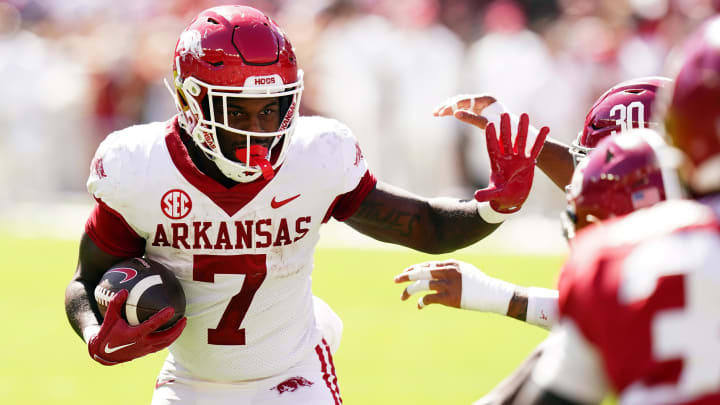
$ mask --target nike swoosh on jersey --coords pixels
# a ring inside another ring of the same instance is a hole
[[[278,202],[274,196],[271,202],[271,206],[274,210],[290,202],[299,197],[300,197],[301,193],[291,197],[284,200],[279,201]]]
[[[106,344],[104,351],[108,354],[110,354],[122,349],[130,346],[135,344],[137,342],[131,342],[131,343],[123,345],[112,347],[109,346],[109,344]]]

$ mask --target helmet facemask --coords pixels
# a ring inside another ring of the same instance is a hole
[[[291,138],[294,131],[303,87],[302,71],[298,71],[298,81],[284,85],[278,75],[272,76],[267,80],[257,80],[251,77],[246,83],[258,82],[262,85],[230,86],[216,86],[201,81],[191,76],[180,82],[176,79],[176,87],[186,104],[179,119],[181,127],[189,132],[194,142],[225,176],[235,181],[244,183],[253,181],[262,176],[267,180],[272,178],[276,169],[282,164]],[[268,132],[257,132],[232,127],[228,114],[228,105],[242,99],[278,99],[280,106],[280,119],[276,130]],[[220,131],[241,137],[243,146],[232,150],[222,150],[219,135]],[[267,85],[266,81],[274,84]]]

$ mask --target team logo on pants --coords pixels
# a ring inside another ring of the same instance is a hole
[[[285,392],[294,392],[299,388],[303,386],[312,386],[314,383],[302,377],[296,376],[282,382],[275,387],[271,388],[271,390],[277,390],[278,394],[282,394]]]

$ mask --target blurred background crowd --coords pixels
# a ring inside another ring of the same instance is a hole
[[[491,93],[515,113],[528,112],[535,126],[549,125],[551,136],[569,143],[575,138],[593,101],[613,83],[640,76],[663,74],[666,57],[700,21],[718,10],[720,0],[365,0],[248,0],[241,2],[265,11],[287,30],[306,76],[301,113],[326,115],[348,124],[359,140],[372,171],[381,179],[425,196],[449,195],[466,198],[487,182],[487,161],[482,134],[450,118],[434,118],[431,111],[443,100],[458,93]],[[171,78],[172,56],[178,35],[198,11],[227,1],[197,0],[0,0],[0,185],[0,213],[17,203],[82,198],[89,200],[84,187],[94,149],[109,132],[132,124],[165,120],[174,114],[174,105],[162,81]],[[541,173],[524,211],[556,218],[565,198]]]

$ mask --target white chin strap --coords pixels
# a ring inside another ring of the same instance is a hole
[[[248,168],[243,168],[242,170],[238,170],[238,165],[234,164],[230,161],[226,159],[212,159],[215,163],[219,170],[227,177],[234,181],[244,183],[252,182],[262,176],[262,172],[260,171],[255,172],[246,170]]]
[[[223,175],[236,182],[243,183],[248,183],[256,180],[263,175],[262,170],[256,167],[249,167],[243,164],[232,161],[225,157],[219,149],[216,151],[209,151],[204,148],[200,148],[209,160],[214,162]],[[193,129],[193,137],[197,140],[196,136],[202,136],[203,131],[200,124]],[[267,160],[270,160],[270,155],[272,152],[272,146],[268,151]],[[287,137],[292,133],[293,127],[284,135]],[[276,168],[273,165],[273,170]]]

